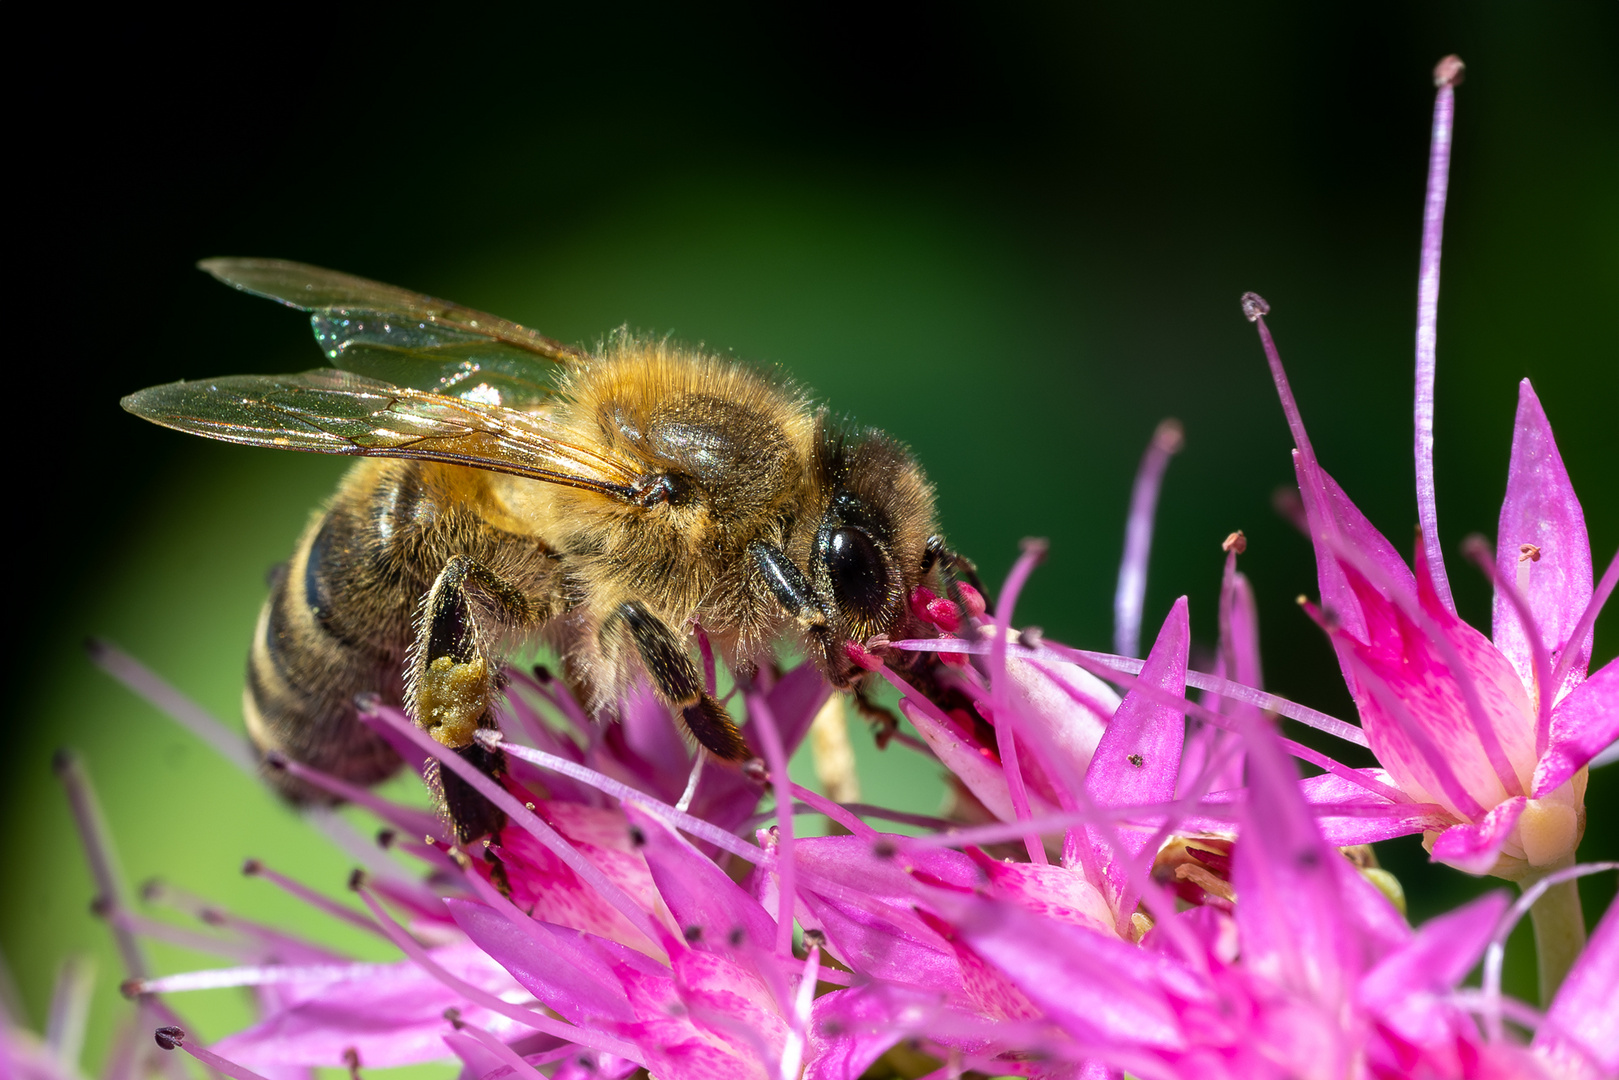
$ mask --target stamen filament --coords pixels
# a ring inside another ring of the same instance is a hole
[[[476,1041],[510,1068],[514,1076],[526,1077],[530,1080],[548,1080],[539,1070],[529,1063],[511,1047],[491,1033],[456,1017],[452,1019],[447,1016],[456,1031]]]
[[[555,854],[589,886],[595,890],[653,945],[661,938],[650,916],[644,911],[615,883],[550,826],[521,804],[506,790],[458,754],[450,753],[396,710],[384,708],[378,710],[374,715],[414,742],[426,753],[439,759],[442,766],[456,772],[482,795],[504,811],[512,822],[532,835]]]
[[[1508,600],[1518,617],[1523,635],[1530,647],[1536,702],[1535,754],[1537,762],[1544,755],[1548,746],[1552,697],[1555,691],[1550,679],[1550,662],[1543,638],[1524,593],[1529,577],[1528,567],[1532,561],[1526,554],[1518,563],[1516,587],[1496,572],[1493,556],[1482,536],[1473,534],[1464,540],[1462,548],[1465,555],[1476,564],[1497,591]]]
[[[109,642],[94,637],[85,643],[90,660],[132,691],[206,743],[237,768],[251,776],[258,774],[258,758],[248,741],[159,677],[144,665]]]
[[[622,801],[631,802],[659,815],[681,830],[707,841],[756,865],[769,858],[760,848],[702,819],[664,803],[652,796],[586,766],[574,763],[543,751],[500,740],[498,732],[480,731],[477,736],[480,743],[490,748],[499,747],[507,753],[536,765],[580,781]]]
[[[1488,1034],[1494,1041],[1502,1038],[1501,1018],[1502,1004],[1501,981],[1506,942],[1519,921],[1549,890],[1581,877],[1612,870],[1619,870],[1619,860],[1575,865],[1549,874],[1528,886],[1503,916],[1485,951],[1483,961],[1482,990],[1485,1000],[1484,1017]],[[1577,948],[1574,955],[1567,956],[1563,969],[1565,976],[1577,953]],[[1579,927],[1579,934],[1583,945],[1584,929],[1583,919]],[[1537,950],[1541,942],[1537,931]],[[1547,991],[1543,984],[1542,993]]]
[[[289,894],[327,914],[348,924],[378,935],[386,936],[378,925],[368,917],[263,864],[260,860],[250,859],[241,867],[244,875],[262,877]]]
[[[293,965],[271,964],[205,969],[150,978],[126,980],[121,987],[126,996],[301,983],[305,984],[337,982],[388,975],[396,970],[396,965],[377,963],[346,963],[323,965]]]
[[[749,692],[746,698],[752,727],[756,727],[764,748],[776,801],[778,824],[776,858],[778,878],[778,897],[776,953],[781,956],[791,956],[796,890],[796,870],[793,849],[792,785],[788,771],[788,763],[774,715],[761,694]]]
[[[556,1020],[535,1009],[529,1009],[511,1003],[454,975],[437,963],[419,943],[387,914],[380,903],[362,881],[355,890],[397,947],[422,970],[471,1002],[526,1026],[566,1040],[640,1062],[638,1048],[611,1035]]]
[[[74,821],[97,892],[97,901],[106,911],[127,977],[141,977],[149,970],[144,952],[132,932],[110,916],[128,909],[128,901],[123,882],[123,877],[105,820],[82,763],[74,753],[64,751],[58,753],[53,763],[58,777],[65,787]]]
[[[1561,687],[1577,655],[1582,654],[1586,637],[1591,633],[1596,619],[1619,582],[1619,550],[1616,551],[1596,588],[1590,601],[1569,637],[1551,677],[1552,688]]]
[[[267,1080],[263,1076],[215,1053],[200,1045],[193,1045],[189,1040],[185,1031],[176,1026],[169,1025],[158,1029],[154,1035],[159,1047],[166,1050],[181,1049],[213,1071],[236,1080]]]
[[[1141,460],[1134,482],[1128,515],[1124,551],[1118,575],[1114,604],[1114,648],[1120,655],[1137,656],[1140,651],[1140,632],[1156,509],[1162,480],[1170,460],[1184,446],[1184,431],[1178,419],[1164,419],[1157,427]]]
[[[996,608],[990,665],[991,671],[991,699],[997,746],[1014,815],[1020,820],[1028,820],[1032,815],[1025,780],[1018,762],[1017,729],[1020,725],[1014,720],[1007,694],[1007,630],[1011,625],[1016,601],[1022,588],[1035,568],[1045,558],[1046,541],[1030,539],[1023,542],[1024,551],[1009,574]],[[1048,863],[1043,844],[1034,837],[1026,837],[1025,843],[1031,862],[1041,866]]]
[[[1370,747],[1365,734],[1359,727],[1273,694],[1191,669],[1186,672],[1188,686],[1265,709],[1362,747]],[[1139,673],[1144,663],[1141,659],[1072,648],[1043,641],[1038,649],[1014,644],[1008,646],[1015,655],[1044,665],[1054,663],[1071,664],[1113,681],[1114,673],[1133,676]],[[990,644],[959,639],[907,639],[893,642],[893,647],[910,651],[951,651],[980,655],[990,652]]]
[[[1437,525],[1433,454],[1434,438],[1434,388],[1436,372],[1436,332],[1442,238],[1454,116],[1454,88],[1461,80],[1464,65],[1453,55],[1441,59],[1435,70],[1436,96],[1433,119],[1419,276],[1418,316],[1416,334],[1415,417],[1414,451],[1419,523],[1433,585],[1440,600],[1451,613],[1456,611],[1444,566]]]

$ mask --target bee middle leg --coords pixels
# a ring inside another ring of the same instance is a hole
[[[659,697],[678,711],[687,729],[697,742],[722,759],[734,761],[747,760],[752,754],[725,709],[707,692],[703,676],[689,653],[672,629],[638,602],[631,601],[619,604],[602,628],[602,637],[626,632],[635,647]]]
[[[505,761],[502,751],[488,749],[474,741],[478,729],[495,729],[494,702],[501,688],[497,658],[490,653],[490,642],[498,630],[530,628],[537,619],[535,605],[513,586],[470,556],[456,555],[445,564],[426,597],[413,656],[408,695],[412,719],[440,743],[493,779],[504,773]],[[431,764],[427,781],[435,790],[458,840],[464,843],[495,832],[505,823],[505,815],[453,771]]]

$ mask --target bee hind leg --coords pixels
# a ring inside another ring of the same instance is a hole
[[[414,650],[408,696],[412,718],[437,741],[493,779],[504,773],[505,761],[502,751],[488,749],[474,741],[477,730],[497,727],[492,708],[500,690],[499,665],[484,643],[491,635],[481,632],[480,621],[492,618],[500,628],[524,628],[535,621],[533,605],[515,588],[471,557],[457,554],[446,563],[426,597]],[[456,773],[430,761],[426,777],[460,843],[499,831],[506,816]]]
[[[696,664],[673,631],[639,602],[620,603],[603,627],[602,634],[627,633],[637,651],[658,696],[677,710],[687,729],[698,743],[722,759],[740,762],[753,756],[724,707],[707,692],[703,677]]]

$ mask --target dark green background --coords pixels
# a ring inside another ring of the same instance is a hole
[[[1410,390],[1418,246],[1435,60],[1463,55],[1439,336],[1437,459],[1440,523],[1463,616],[1487,626],[1488,590],[1454,552],[1467,532],[1494,534],[1520,376],[1534,379],[1586,512],[1600,570],[1619,542],[1619,61],[1619,10],[1611,4],[1248,5],[1076,11],[1060,5],[734,5],[501,15],[461,7],[378,22],[340,14],[301,20],[265,8],[254,23],[44,22],[15,40],[17,145],[29,149],[12,229],[22,240],[14,297],[14,507],[3,792],[8,833],[0,944],[37,1026],[57,959],[90,948],[103,962],[92,1053],[112,1019],[115,966],[47,759],[58,744],[80,747],[96,779],[132,881],[159,874],[247,913],[292,923],[301,913],[234,869],[253,854],[335,889],[349,862],[202,747],[91,668],[77,649],[86,633],[109,635],[231,723],[263,578],[340,471],[337,461],[208,445],[144,425],[117,410],[120,394],[179,377],[301,369],[319,361],[300,316],[219,288],[190,266],[218,253],[295,257],[434,292],[584,343],[623,323],[785,366],[838,410],[908,440],[936,480],[949,536],[997,581],[1028,534],[1053,542],[1019,616],[1076,645],[1109,647],[1113,585],[1131,476],[1155,422],[1177,415],[1188,435],[1164,488],[1147,604],[1148,634],[1176,595],[1189,592],[1197,638],[1212,643],[1222,536],[1247,530],[1270,688],[1343,716],[1353,715],[1326,643],[1292,603],[1316,585],[1308,545],[1270,510],[1271,491],[1291,480],[1286,429],[1239,294],[1263,292],[1319,455],[1364,511],[1402,547],[1413,529]],[[1413,840],[1384,846],[1423,918],[1481,886],[1426,862]],[[1613,771],[1593,777],[1585,858],[1619,855]],[[933,809],[932,776],[918,769],[866,782],[870,798]],[[212,1038],[244,1015],[234,994],[178,1001]],[[1515,987],[1532,997],[1532,963],[1520,949],[1508,964]],[[1619,617],[1598,623],[1597,657],[1619,649]],[[1611,875],[1586,890],[1593,917],[1614,893]],[[171,950],[158,966],[179,971],[199,961]]]

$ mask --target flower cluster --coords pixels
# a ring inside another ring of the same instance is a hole
[[[341,903],[257,861],[245,870],[394,945],[402,959],[368,964],[165,889],[147,897],[198,917],[232,967],[158,976],[147,968],[140,939],[184,932],[139,915],[124,895],[87,779],[71,758],[60,763],[100,893],[99,909],[120,942],[138,1015],[108,1067],[122,1077],[178,1048],[237,1080],[457,1059],[467,1080],[652,1076],[664,1080],[1000,1076],[1113,1078],[1601,1077],[1619,1074],[1619,904],[1586,943],[1573,878],[1613,866],[1577,864],[1589,763],[1619,735],[1619,660],[1590,675],[1593,620],[1619,577],[1619,555],[1596,583],[1583,516],[1538,398],[1523,383],[1497,546],[1465,545],[1497,589],[1491,638],[1456,616],[1438,544],[1431,476],[1434,305],[1453,92],[1460,64],[1440,64],[1418,335],[1417,464],[1420,535],[1410,567],[1317,462],[1256,295],[1242,303],[1259,330],[1295,441],[1302,524],[1317,554],[1319,601],[1304,604],[1335,648],[1361,720],[1354,726],[1263,691],[1253,591],[1237,567],[1243,535],[1227,539],[1214,670],[1191,669],[1189,599],[1176,600],[1143,658],[1135,658],[1153,504],[1179,428],[1160,427],[1139,474],[1117,602],[1118,653],[1075,650],[1014,626],[1014,606],[1045,550],[1029,542],[993,605],[970,585],[910,599],[938,636],[885,644],[917,654],[947,695],[921,693],[875,652],[850,643],[875,674],[898,689],[905,739],[947,772],[954,803],[947,819],[920,819],[816,793],[791,782],[786,762],[812,730],[841,730],[841,702],[807,663],[740,687],[755,761],[741,769],[694,755],[654,696],[635,692],[604,726],[550,679],[514,671],[501,731],[479,735],[511,762],[498,781],[451,754],[441,760],[507,814],[498,836],[465,851],[437,819],[288,760],[273,764],[376,814],[398,859],[373,857],[349,882],[355,902]],[[1420,831],[1436,861],[1520,883],[1519,900],[1494,892],[1412,929],[1393,883],[1363,845]],[[170,1002],[185,990],[251,986],[260,1010],[252,1026],[205,1047]],[[63,1041],[82,995],[64,992],[46,1041],[8,1027],[0,1054],[22,1077],[74,1076]],[[1501,995],[1501,943],[1531,909],[1542,952],[1543,1010]],[[248,747],[118,653],[103,648],[100,662],[250,768]],[[401,712],[378,704],[365,717],[418,770],[441,750]],[[1354,769],[1280,734],[1278,715],[1372,750],[1379,767]],[[796,816],[826,819],[834,835],[797,836]],[[895,818],[922,826],[919,836],[882,831]],[[1482,960],[1483,986],[1462,985]]]

